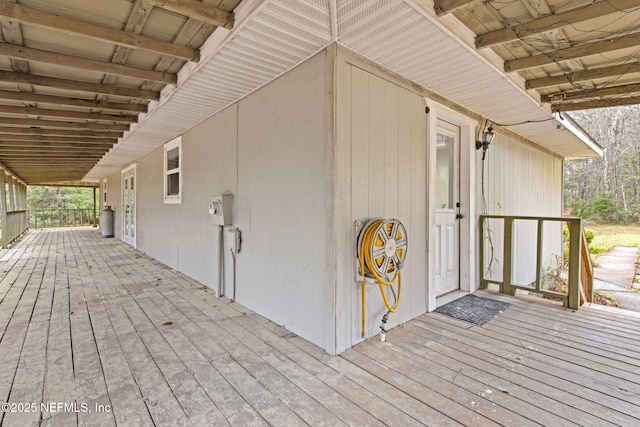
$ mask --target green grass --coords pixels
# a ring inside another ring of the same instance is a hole
[[[584,229],[591,230],[594,234],[594,238],[590,245],[590,251],[597,259],[597,256],[608,251],[616,246],[636,247],[640,248],[640,226],[610,225],[585,224]]]

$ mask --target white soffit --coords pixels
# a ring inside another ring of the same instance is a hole
[[[169,94],[162,94],[167,99],[149,113],[140,117],[140,123],[125,134],[124,140],[114,147],[86,176],[86,180],[103,178],[119,171],[124,167],[184,132],[309,58],[331,42],[329,0],[274,0],[263,2],[261,6],[247,13],[253,14],[246,19],[237,19],[236,27],[225,39],[225,29],[217,29],[211,39],[223,37],[220,46],[209,60],[203,58],[202,64],[187,64],[197,70]],[[247,4],[243,2],[236,11]]]
[[[513,131],[563,157],[593,157],[596,153],[561,122],[554,121],[552,114],[531,97],[502,71],[480,55],[472,45],[473,39],[468,41],[469,45],[462,44],[452,31],[444,27],[443,19],[436,18],[434,13],[429,13],[424,9],[433,10],[432,4],[421,8],[402,0],[347,0],[338,2],[338,39],[340,43],[360,54],[466,108],[499,124],[509,125],[526,122],[536,122],[508,127]],[[415,3],[428,3],[422,0],[414,0]]]
[[[181,72],[178,88],[166,88],[161,103],[148,114],[141,115],[141,122],[125,134],[125,138],[92,169],[85,179],[99,179],[119,171],[129,164],[306,60],[332,41],[331,4],[337,4],[337,41],[360,54],[468,109],[499,124],[511,124],[531,121],[535,122],[508,128],[524,137],[564,157],[593,157],[594,150],[569,130],[552,119],[552,115],[511,80],[504,72],[484,58],[470,45],[464,45],[432,12],[432,6],[416,6],[404,0],[257,0],[242,2],[236,10],[236,27],[230,33],[219,28],[205,45],[214,52],[207,56],[204,52],[201,64],[189,63]],[[427,4],[426,0],[411,0],[418,4]]]

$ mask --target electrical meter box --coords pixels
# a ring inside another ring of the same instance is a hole
[[[233,195],[229,194],[222,194],[224,195],[211,196],[208,208],[213,224],[223,226],[232,224],[232,211]]]

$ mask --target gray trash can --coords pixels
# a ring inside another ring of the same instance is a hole
[[[114,212],[109,204],[107,205],[100,215],[99,220],[101,230],[103,238],[109,238],[114,237]]]

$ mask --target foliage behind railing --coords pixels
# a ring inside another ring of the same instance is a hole
[[[50,208],[46,209],[28,209],[28,222],[29,228],[73,227],[94,225],[97,224],[94,209],[73,209]]]
[[[581,219],[577,218],[539,217],[495,215],[480,215],[480,234],[481,238],[480,251],[480,268],[481,286],[485,287],[490,283],[499,284],[500,292],[513,295],[517,289],[532,291],[549,297],[562,299],[567,307],[574,309],[579,309],[581,296],[584,301],[591,301],[590,294],[593,285],[587,282],[594,280],[589,272],[590,264],[587,251],[586,258],[582,250],[584,242]],[[544,222],[555,222],[566,223],[568,230],[568,244],[567,261],[568,272],[566,293],[562,293],[545,288],[543,284],[545,277],[544,267],[542,262],[543,240],[543,226]],[[535,280],[528,284],[516,284],[513,280],[514,253],[516,245],[514,245],[514,225],[515,221],[524,222],[534,222],[537,227],[535,242],[537,256],[530,261],[535,263]],[[495,260],[493,252],[495,245],[500,245],[502,256],[502,279],[498,280],[486,276],[491,271],[486,268]],[[503,238],[501,242],[485,236],[492,236],[493,230],[484,222],[488,220],[497,220],[503,222]],[[581,278],[583,282],[581,294]]]

